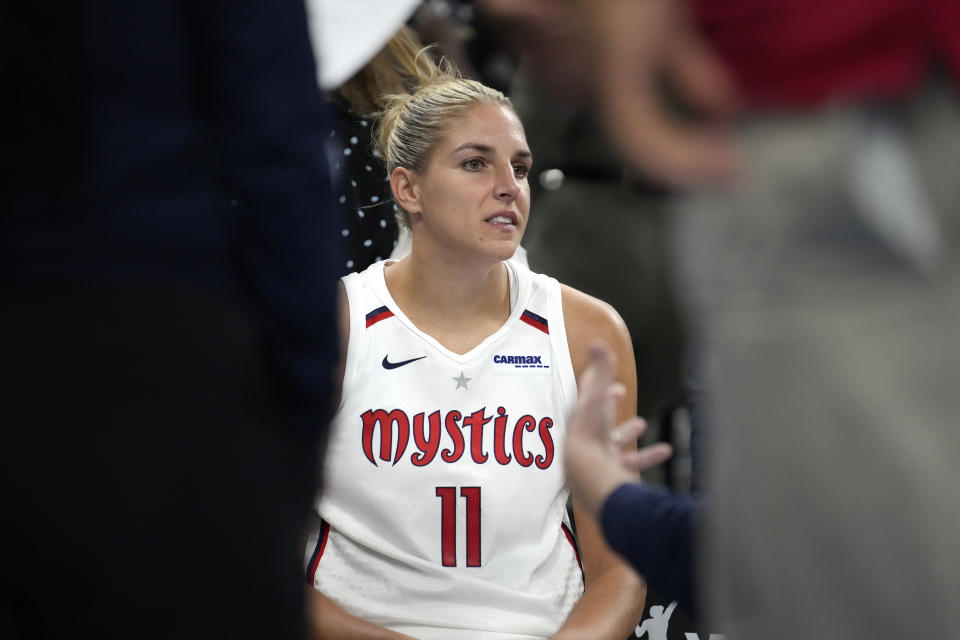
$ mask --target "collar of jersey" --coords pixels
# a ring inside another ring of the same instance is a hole
[[[396,261],[390,260],[374,263],[369,272],[369,281],[374,292],[394,314],[395,318],[404,324],[414,333],[440,353],[458,363],[466,363],[486,350],[508,332],[511,326],[516,324],[526,307],[531,285],[531,279],[518,272],[520,267],[506,260],[507,269],[513,270],[517,277],[518,285],[518,293],[516,301],[507,320],[494,332],[488,336],[471,350],[463,354],[458,354],[448,349],[433,337],[420,330],[400,309],[390,294],[385,282],[384,269],[387,263]]]

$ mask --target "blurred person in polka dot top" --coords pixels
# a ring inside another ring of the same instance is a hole
[[[338,115],[336,127],[329,132],[328,153],[334,178],[336,200],[344,211],[344,225],[341,231],[343,263],[340,275],[366,269],[369,265],[389,257],[397,243],[398,229],[396,218],[397,207],[394,203],[384,165],[372,142],[372,128],[378,116],[382,99],[391,94],[406,93],[426,67],[434,67],[434,61],[428,56],[416,56],[423,47],[416,35],[409,27],[400,28],[382,49],[364,67],[337,89],[333,99]]]

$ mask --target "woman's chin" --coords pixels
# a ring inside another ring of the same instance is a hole
[[[486,252],[490,254],[491,258],[501,261],[512,258],[520,245],[520,237],[518,236],[512,239],[498,241],[489,245]]]
[[[517,243],[508,249],[501,249],[491,253],[493,258],[497,261],[503,261],[511,259],[515,254],[520,243]]]

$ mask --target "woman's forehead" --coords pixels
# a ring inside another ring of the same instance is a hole
[[[438,144],[453,149],[470,143],[493,147],[505,152],[500,147],[510,147],[509,152],[524,151],[529,152],[522,123],[512,109],[504,105],[494,104],[480,104],[471,107],[449,121]]]

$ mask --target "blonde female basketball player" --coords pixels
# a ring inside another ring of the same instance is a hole
[[[566,416],[577,399],[577,375],[587,366],[588,340],[600,336],[616,347],[625,396],[618,422],[635,415],[635,374],[628,332],[618,314],[606,304],[510,261],[521,239],[529,216],[531,155],[522,126],[506,96],[483,85],[440,70],[410,95],[394,96],[382,119],[378,137],[396,203],[414,238],[411,255],[397,262],[380,263],[343,279],[341,309],[346,350],[341,399],[326,453],[323,492],[316,505],[321,522],[308,548],[307,573],[311,584],[316,638],[512,639],[577,638],[624,640],[642,616],[645,586],[605,545],[595,523],[574,502],[575,536],[568,515],[562,463]]]

